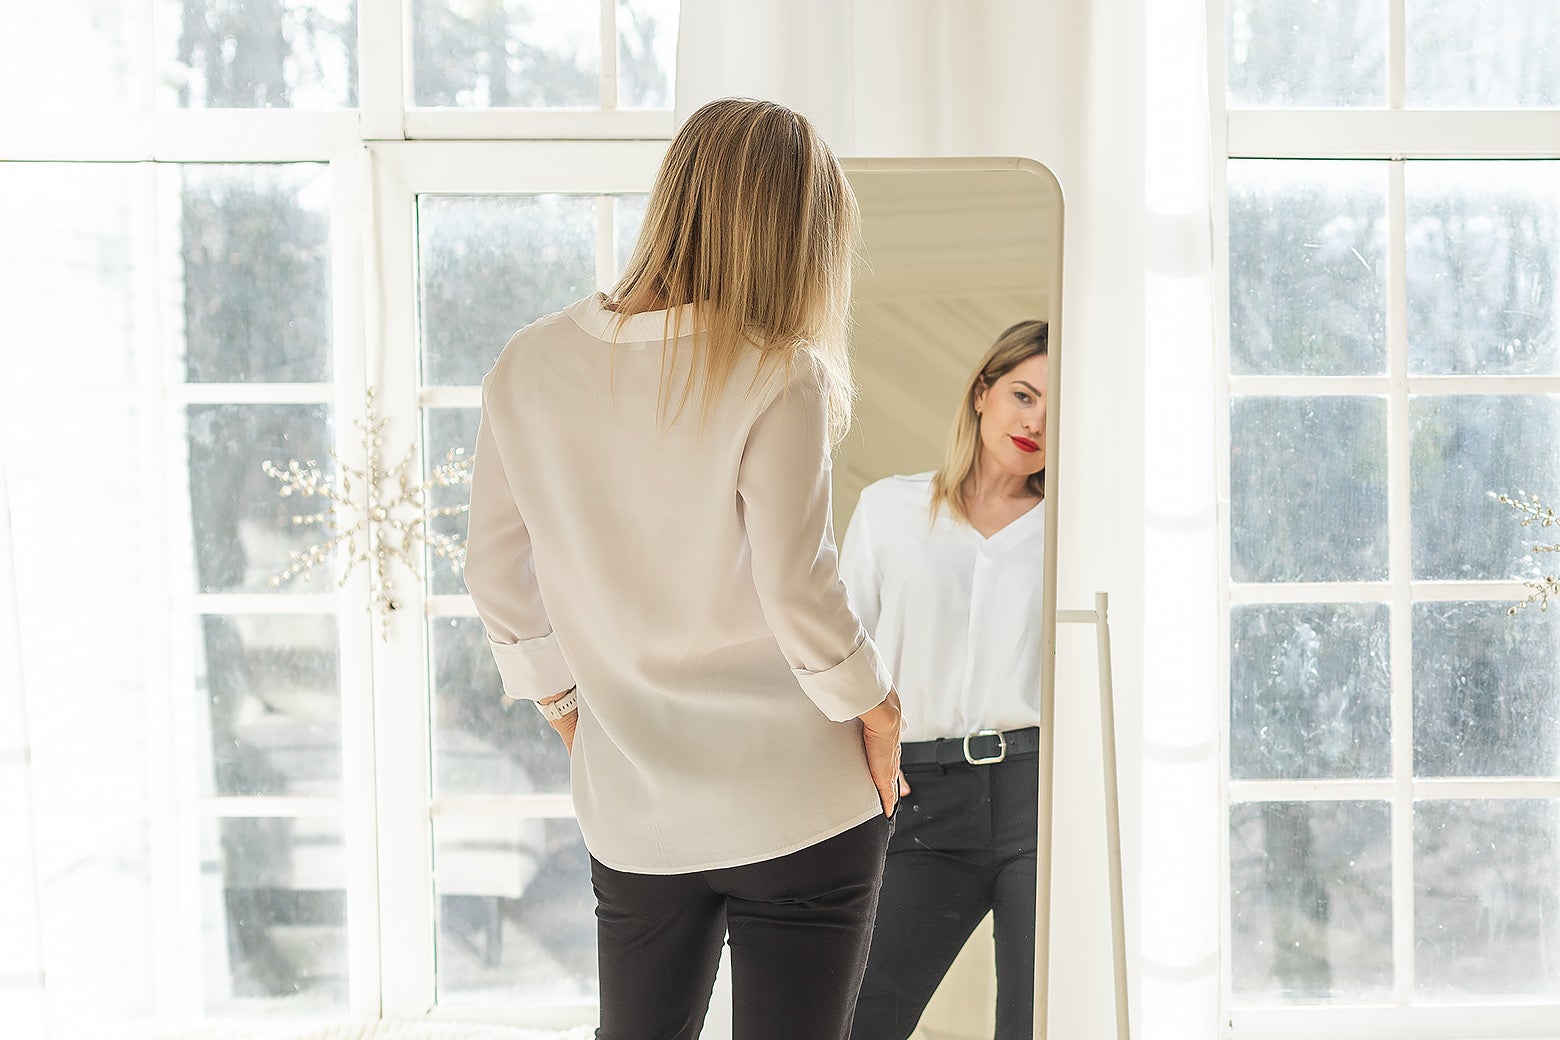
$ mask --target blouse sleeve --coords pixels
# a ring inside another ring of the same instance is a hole
[[[483,625],[507,695],[514,698],[536,700],[568,690],[576,684],[551,628],[536,575],[530,536],[508,483],[485,396],[473,465],[464,577]]]
[[[790,382],[761,413],[749,431],[738,475],[738,492],[751,553],[752,575],[766,620],[801,687],[827,717],[838,722],[854,718],[883,702],[893,685],[876,647],[852,609],[839,573],[831,519],[831,469],[827,424],[827,397],[820,379],[813,375]],[[799,370],[812,368],[799,358]]]
[[[881,614],[881,592],[882,578],[876,554],[877,550],[870,527],[868,497],[864,491],[853,513],[840,549],[840,575],[846,587],[850,604],[869,634],[875,634]]]

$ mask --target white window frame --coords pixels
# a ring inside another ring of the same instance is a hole
[[[353,421],[364,416],[364,388],[375,384],[380,415],[387,418],[386,451],[420,439],[422,407],[479,405],[476,387],[418,388],[415,204],[417,194],[640,193],[647,191],[674,128],[671,110],[616,110],[617,0],[597,0],[601,7],[601,108],[588,110],[492,110],[412,107],[409,92],[411,0],[358,0],[359,108],[342,110],[155,109],[155,59],[144,68],[132,111],[35,111],[0,108],[0,160],[108,163],[328,163],[331,179],[332,382],[315,384],[190,384],[161,371],[141,371],[136,396],[155,406],[166,431],[188,403],[329,403],[338,453],[352,465],[364,454]],[[368,577],[361,566],[342,590],[321,574],[317,594],[169,594],[167,644],[149,655],[158,689],[192,690],[190,621],[202,614],[320,612],[334,615],[339,626],[343,777],[339,798],[225,797],[196,799],[199,822],[237,816],[334,816],[343,820],[346,862],[348,1009],[352,1018],[405,1017],[514,1023],[539,1028],[567,1028],[595,1022],[595,1005],[436,1005],[431,818],[448,815],[509,818],[572,818],[567,795],[432,799],[426,628],[430,618],[476,616],[468,596],[432,596],[401,574],[397,587],[402,606],[385,641],[368,611]],[[155,939],[158,1018],[177,1025],[201,1016],[200,957],[199,857],[190,827],[173,826],[183,806],[171,802],[152,811],[154,898],[168,917]],[[196,761],[194,704],[170,703],[163,766],[168,791],[190,788],[176,776]],[[154,0],[136,0],[134,44],[149,53],[154,46]],[[613,243],[598,204],[598,283],[611,282]],[[155,254],[137,262],[143,280],[158,268]],[[147,459],[148,472],[164,474],[166,459]],[[143,299],[160,306],[155,284]],[[409,471],[423,471],[420,447]],[[160,356],[155,342],[142,354]]]
[[[1235,1040],[1376,1040],[1388,1036],[1426,1040],[1486,1040],[1560,1036],[1560,1001],[1488,1000],[1445,1004],[1414,1004],[1414,799],[1419,798],[1560,798],[1560,779],[1428,779],[1412,777],[1412,604],[1461,600],[1522,600],[1528,592],[1519,582],[1420,581],[1412,578],[1408,399],[1415,394],[1560,394],[1560,376],[1410,377],[1408,368],[1404,161],[1423,159],[1560,159],[1560,110],[1437,110],[1405,109],[1405,0],[1376,0],[1388,4],[1387,109],[1232,109],[1227,102],[1226,0],[1208,0],[1209,91],[1213,134],[1213,193],[1220,488],[1229,501],[1230,403],[1251,395],[1380,395],[1387,406],[1389,578],[1380,582],[1302,583],[1241,583],[1230,580],[1230,512],[1220,510],[1221,678],[1224,745],[1229,746],[1231,607],[1264,603],[1390,603],[1391,775],[1375,780],[1231,781],[1225,770],[1223,806],[1271,800],[1388,800],[1392,819],[1393,997],[1389,1003],[1342,1001],[1321,1005],[1235,1005],[1231,990],[1229,836],[1226,822],[1221,839],[1224,1017]],[[1387,159],[1386,375],[1365,377],[1230,376],[1227,161],[1238,159]]]
[[[381,712],[376,720],[376,756],[379,763],[381,921],[385,1015],[514,1022],[537,1027],[565,1028],[594,1022],[595,1005],[436,1005],[435,998],[431,819],[447,816],[513,819],[573,818],[573,807],[567,794],[432,798],[429,719],[425,688],[427,619],[477,616],[468,595],[428,596],[417,586],[406,599],[407,615],[421,619],[416,632],[405,626],[388,641],[375,641],[375,667],[382,703],[421,706],[421,711]],[[417,257],[415,211],[419,194],[615,194],[648,192],[666,143],[590,140],[567,142],[413,142],[372,144],[368,149],[374,170],[377,247],[375,282],[384,289],[369,311],[382,317],[382,336],[371,338],[370,361],[385,414],[409,420],[393,442],[416,438],[422,408],[480,406],[479,386],[418,387]],[[597,207],[597,282],[609,286],[613,276],[610,200]],[[412,469],[420,472],[421,458],[413,458]]]

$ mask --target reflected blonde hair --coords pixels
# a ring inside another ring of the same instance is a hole
[[[835,445],[848,433],[855,391],[847,348],[852,260],[859,230],[858,206],[837,159],[805,117],[777,103],[730,97],[707,104],[692,114],[671,143],[649,196],[644,224],[623,277],[607,296],[607,307],[624,315],[667,309],[660,409],[666,422],[677,349],[676,331],[684,308],[692,309],[695,329],[692,364],[670,420],[677,420],[698,385],[701,423],[721,396],[742,351],[755,345],[765,355],[754,383],[770,364],[789,370],[799,351],[811,353],[827,376],[829,432]]]
[[[975,409],[976,396],[1025,361],[1048,353],[1048,326],[1045,321],[1027,320],[1014,324],[1002,332],[976,368],[966,386],[953,423],[942,467],[934,473],[931,482],[930,517],[933,521],[944,504],[956,518],[966,523],[970,521],[963,487],[975,469],[982,446],[980,435],[980,419]],[[1029,477],[1028,484],[1031,491],[1043,498],[1045,493],[1045,473],[1043,469]]]

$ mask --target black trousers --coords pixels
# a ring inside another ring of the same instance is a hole
[[[882,816],[788,856],[742,866],[687,874],[653,875],[618,872],[592,859],[592,880],[597,900],[601,1017],[598,1040],[695,1040],[702,1030],[725,937],[730,933],[734,1040],[846,1040],[865,965],[891,823]]]
[[[894,836],[889,848],[868,965],[856,1011],[852,1040],[904,1040],[914,1031],[928,1001],[974,929],[989,911],[993,913],[997,987],[996,1040],[1030,1040],[1033,1035],[1037,849],[1038,757],[1033,753],[990,765],[925,766],[905,770],[912,791],[899,805]]]

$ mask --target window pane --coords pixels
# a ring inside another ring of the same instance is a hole
[[[1465,0],[1407,0],[1405,7],[1407,43],[1406,70],[1408,104],[1413,107],[1471,107],[1484,108],[1551,107],[1560,105],[1560,19],[1553,0],[1502,0],[1496,3],[1469,3]]]
[[[615,250],[614,277],[621,277],[633,254],[647,211],[648,195],[624,195],[615,197]]]
[[[440,1003],[513,1003],[555,1005],[589,1005],[597,999],[595,912],[588,856],[575,821],[564,819],[441,818],[434,821],[435,858],[434,869],[438,914],[437,993]]]
[[[202,828],[202,935],[206,973],[204,995],[208,1014],[253,1017],[301,1017],[346,1011],[347,985],[345,862],[340,821],[328,818],[232,818],[205,822]]]
[[[1366,375],[1385,373],[1385,165],[1381,163],[1238,161],[1229,162],[1229,209],[1231,369],[1233,374]]]
[[[1384,604],[1295,605],[1235,606],[1231,618],[1231,776],[1237,779],[1328,778],[1385,776],[1390,769],[1389,652],[1388,607]]]
[[[1551,619],[1530,610],[1509,618],[1505,602],[1441,602],[1416,604],[1413,609],[1415,773],[1421,776],[1560,776],[1560,678],[1553,664],[1560,659],[1560,630]]]
[[[197,647],[201,648],[206,705],[206,738],[212,759],[202,778],[203,794],[339,796],[341,773],[341,703],[339,682],[337,625],[333,615],[210,615],[198,619]]]
[[[155,939],[163,923],[158,918],[152,875],[149,823],[142,817],[84,805],[47,802],[35,818],[37,830],[39,892],[43,959],[48,971],[46,993],[54,1035],[96,1036],[105,1034],[89,1027],[147,1019],[155,1014]]]
[[[567,794],[569,790],[569,760],[562,741],[530,701],[513,701],[505,698],[482,623],[477,618],[443,618],[430,621],[430,651],[433,673],[435,796],[543,794]]]
[[[1415,805],[1415,903],[1416,978],[1421,995],[1435,997],[1514,995],[1556,997],[1560,989],[1560,800],[1519,799],[1507,801],[1421,801]]]
[[[0,391],[50,385],[78,388],[134,380],[137,343],[149,334],[136,303],[134,268],[147,245],[144,227],[155,198],[155,185],[142,166],[127,164],[44,163],[0,162],[0,226],[5,228],[4,248],[0,248],[0,341],[8,345]],[[29,439],[42,436],[42,429],[33,429]],[[0,61],[0,76],[8,70]]]
[[[1273,998],[1380,997],[1390,994],[1392,982],[1390,812],[1386,802],[1282,802],[1239,804],[1231,808],[1230,854],[1233,987],[1237,1001],[1252,1002]]]
[[[1232,575],[1236,582],[1384,580],[1387,570],[1385,402],[1376,397],[1248,397],[1233,400],[1231,421]]]
[[[432,479],[434,468],[449,463],[452,450],[463,450],[466,460],[474,455],[480,415],[479,408],[432,408],[425,410],[426,434],[424,455],[426,479]],[[461,571],[448,560],[439,558],[430,549],[424,552],[430,591],[434,594],[463,594],[467,591]],[[429,509],[462,507],[469,503],[470,485],[454,485],[442,487],[435,485],[428,492]],[[435,536],[449,536],[465,541],[468,517],[464,514],[429,518],[429,530]]]
[[[554,195],[512,196],[424,196],[418,199],[423,382],[429,385],[478,385],[513,332],[544,315],[554,312],[595,290],[595,197]]]
[[[310,382],[330,379],[331,317],[329,255],[330,170],[323,164],[188,166],[176,168],[182,180],[182,261],[187,378],[193,382]]]
[[[302,551],[332,536],[324,526],[294,524],[293,517],[322,511],[329,503],[317,496],[279,495],[282,484],[262,470],[267,460],[285,471],[291,461],[317,465],[328,476],[334,468],[328,454],[331,441],[330,408],[325,405],[191,405],[188,407],[189,489],[199,592],[272,591],[270,580],[290,567],[289,551]],[[332,592],[336,586],[332,572],[326,567],[321,575],[308,571],[279,586],[281,591]]]
[[[167,103],[184,108],[281,108],[320,109],[357,106],[357,10],[355,0],[252,0],[236,3],[229,0],[158,0],[158,14],[168,53],[173,55],[161,78],[169,86]]]
[[[59,109],[136,109],[143,70],[130,38],[139,4],[132,0],[8,0],[4,9],[5,31],[0,33],[0,108]]]
[[[1560,256],[1560,162],[1408,162],[1405,173],[1410,370],[1415,374],[1554,374],[1560,371],[1560,334],[1556,295]]]
[[[671,108],[673,103],[673,87],[680,4],[675,0],[619,0],[617,9],[618,57],[618,105],[624,108]]]
[[[502,108],[600,108],[600,3],[575,0],[412,0],[414,103],[419,106]]]
[[[1230,0],[1228,27],[1228,94],[1231,107],[1276,106],[1309,107],[1383,107],[1385,102],[1386,4],[1341,0]]]
[[[1528,547],[1534,529],[1521,527],[1511,510],[1490,498],[1488,493],[1517,490],[1540,491],[1560,487],[1560,396],[1531,395],[1417,396],[1410,399],[1412,478],[1412,553],[1415,578],[1481,580],[1516,578],[1535,574],[1537,566]]]

